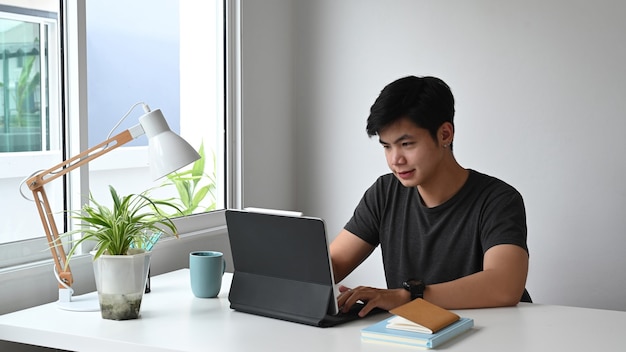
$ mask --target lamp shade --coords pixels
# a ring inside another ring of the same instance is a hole
[[[183,138],[171,131],[160,109],[156,109],[148,112],[138,119],[148,138],[150,163],[150,170],[152,178],[156,180],[165,176],[201,158],[197,151],[186,142]]]

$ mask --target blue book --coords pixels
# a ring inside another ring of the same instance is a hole
[[[447,341],[470,329],[474,326],[474,321],[470,318],[461,318],[454,323],[432,334],[407,331],[389,328],[387,326],[392,317],[362,329],[361,332],[362,341],[369,342],[387,344],[395,344],[425,348],[435,348]]]

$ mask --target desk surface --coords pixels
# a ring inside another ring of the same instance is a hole
[[[99,312],[72,312],[60,310],[52,303],[0,316],[0,340],[4,340],[76,351],[267,351],[389,351],[390,347],[361,342],[360,329],[385,318],[385,315],[378,315],[332,328],[320,328],[252,315],[231,310],[227,298],[231,275],[226,275],[220,295],[213,299],[201,299],[194,297],[190,289],[188,269],[184,269],[151,278],[152,293],[143,296],[140,319],[125,321],[102,320]],[[623,344],[622,331],[626,329],[626,312],[533,304],[521,304],[517,307],[455,311],[460,315],[475,319],[475,327],[469,332],[441,346],[439,350],[480,351],[612,351]]]

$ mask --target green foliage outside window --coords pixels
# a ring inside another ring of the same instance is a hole
[[[210,211],[216,209],[216,166],[215,162],[216,158],[212,156],[212,167],[210,171],[206,173],[206,154],[204,150],[204,144],[202,143],[198,151],[201,157],[193,164],[191,169],[184,171],[171,173],[167,177],[167,181],[160,187],[175,187],[179,196],[167,200],[177,205],[184,215],[188,215],[198,213]]]

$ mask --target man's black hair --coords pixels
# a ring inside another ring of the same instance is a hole
[[[424,77],[408,76],[397,80],[389,84],[383,89],[370,110],[366,130],[370,137],[378,134],[383,128],[400,119],[407,117],[419,127],[427,129],[436,142],[437,140],[437,131],[444,122],[450,122],[454,127],[454,97],[448,85],[439,78],[428,76]]]

